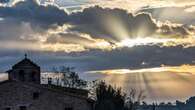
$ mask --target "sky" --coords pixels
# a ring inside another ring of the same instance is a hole
[[[166,67],[166,66],[151,68],[133,70],[127,69],[120,69],[97,71],[90,71],[90,75],[87,77],[94,78],[94,74],[104,80],[108,83],[113,85],[114,86],[121,87],[127,94],[133,87],[137,92],[139,91],[143,91],[143,95],[147,97],[143,100],[151,103],[156,102],[158,103],[163,102],[167,102],[167,101],[175,103],[176,100],[184,101],[188,99],[190,96],[194,96],[195,94],[194,82],[195,78],[194,70],[195,66],[183,65],[179,67],[177,66]]]
[[[80,65],[85,66],[84,68],[102,69],[130,67],[135,68],[141,68],[144,61],[147,67],[159,66],[163,64],[168,65],[172,65],[193,64],[194,62],[193,51],[195,42],[194,37],[194,18],[193,13],[195,12],[193,0],[186,1],[174,0],[170,1],[162,0],[86,0],[8,0],[1,0],[0,13],[0,42],[1,58],[0,62],[10,61],[14,59],[21,59],[26,51],[30,57],[38,60],[43,59],[47,63],[55,62],[54,64],[60,60],[66,63],[71,63],[75,66]],[[89,68],[87,65],[91,63]]]
[[[182,84],[187,88],[180,94],[162,94],[157,93],[154,97],[161,96],[174,97],[171,99],[183,98],[193,95],[195,90],[192,86],[195,78],[194,74],[195,54],[195,0],[0,0],[0,73],[10,69],[12,65],[24,58],[24,54],[27,53],[29,58],[41,66],[42,72],[51,71],[53,67],[66,66],[75,67],[79,73],[96,74],[98,77],[111,75],[105,79],[111,82],[113,81],[120,86],[124,87],[130,79],[134,76],[141,78],[139,82],[141,87],[149,89],[147,92],[151,91],[158,92],[156,80],[160,81],[161,89],[166,93],[171,93],[171,87],[175,87],[176,90],[181,91],[178,85]],[[166,88],[167,83],[171,83],[173,85]],[[120,85],[121,80],[126,83]]]
[[[194,22],[195,24],[195,13],[194,0],[128,0],[39,0],[1,0],[0,11],[0,63],[1,65],[0,70],[3,71],[10,68],[10,66],[20,60],[24,57],[24,53],[28,53],[29,57],[37,62],[42,67],[42,71],[49,71],[54,66],[66,65],[75,67],[81,71],[85,71],[111,69],[130,68],[134,69],[158,67],[164,65],[179,66],[185,64],[193,65],[195,61],[194,52],[195,40],[194,36],[195,32]]]

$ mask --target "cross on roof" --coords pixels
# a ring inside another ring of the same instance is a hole
[[[27,54],[25,52],[25,59],[27,59]]]

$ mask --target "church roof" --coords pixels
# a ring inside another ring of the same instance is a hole
[[[29,59],[25,57],[24,59],[20,61],[11,68],[14,68],[27,66],[32,66],[37,68],[41,68],[39,66]]]

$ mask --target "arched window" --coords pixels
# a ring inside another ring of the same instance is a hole
[[[25,73],[24,75],[24,70],[20,70],[19,73],[19,80],[21,81],[25,81],[25,76],[24,78]]]

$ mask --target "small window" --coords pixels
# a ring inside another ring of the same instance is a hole
[[[20,106],[20,110],[27,110],[26,106]]]
[[[73,108],[71,107],[67,107],[63,110],[73,110]]]
[[[33,99],[35,100],[39,98],[39,92],[34,92],[33,95]]]
[[[5,110],[11,110],[11,108],[10,107],[6,107]]]

